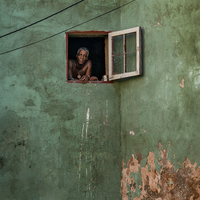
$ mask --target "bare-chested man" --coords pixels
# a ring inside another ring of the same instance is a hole
[[[78,79],[79,80],[83,83],[87,83],[89,81],[96,81],[98,80],[97,77],[90,77],[91,75],[92,64],[90,60],[88,60],[89,52],[88,48],[82,47],[78,49],[76,57],[78,58],[76,60],[70,59],[69,60],[68,64],[69,74],[69,80],[74,80]]]

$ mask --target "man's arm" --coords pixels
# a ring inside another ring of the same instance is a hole
[[[86,63],[85,68],[86,66],[86,70],[84,74],[86,74],[82,76],[79,80],[83,83],[87,83],[89,81],[91,74],[92,64],[90,60],[89,59]]]
[[[75,60],[71,59],[69,59],[68,64],[68,80],[79,80],[77,78],[77,74],[74,72],[76,68],[76,65]]]
[[[70,59],[69,58],[68,65],[68,80],[74,80],[72,74],[73,61]]]

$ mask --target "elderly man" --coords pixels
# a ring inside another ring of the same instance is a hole
[[[77,59],[75,60],[71,59],[70,58],[68,63],[69,75],[69,80],[74,80],[78,79],[79,80],[83,83],[87,83],[89,81],[98,81],[97,77],[90,77],[91,75],[92,64],[90,60],[88,60],[89,52],[88,48],[82,47],[78,49],[76,57]]]

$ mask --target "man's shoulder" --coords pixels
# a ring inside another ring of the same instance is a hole
[[[76,65],[76,61],[73,59],[69,59],[68,62],[70,65]]]
[[[91,60],[87,60],[86,63],[87,64],[91,64]]]

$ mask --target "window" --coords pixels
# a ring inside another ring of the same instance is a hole
[[[135,27],[137,28],[133,28],[115,32],[109,33],[109,39],[108,37],[109,43],[109,80],[114,80],[124,78],[141,75],[142,71],[142,67],[141,36],[141,28],[139,27]]]
[[[91,76],[95,76],[98,78],[98,82],[105,83],[110,83],[114,80],[142,74],[141,73],[141,45],[140,28],[139,27],[135,28],[116,32],[94,31],[88,31],[84,32],[78,31],[70,31],[65,34],[66,38],[66,59],[67,67],[66,72],[67,82],[80,82],[78,81],[72,81],[68,80],[68,59],[76,59],[77,50],[81,47],[85,47],[89,49],[89,58],[92,63],[92,69]],[[103,80],[104,75],[107,75],[108,79],[107,82]],[[97,83],[97,81],[89,81],[92,82]]]
[[[77,50],[81,47],[85,47],[90,50],[89,51],[89,60],[91,60],[92,64],[92,69],[91,76],[96,76],[98,79],[98,82],[109,83],[109,81],[102,81],[102,77],[105,75],[108,75],[108,33],[110,32],[102,31],[87,31],[83,32],[79,31],[71,31],[66,33],[66,50],[67,76],[67,82],[80,82],[78,81],[69,81],[68,78],[68,60],[71,59],[76,59]],[[96,83],[97,81],[91,81],[89,82],[94,82]]]

